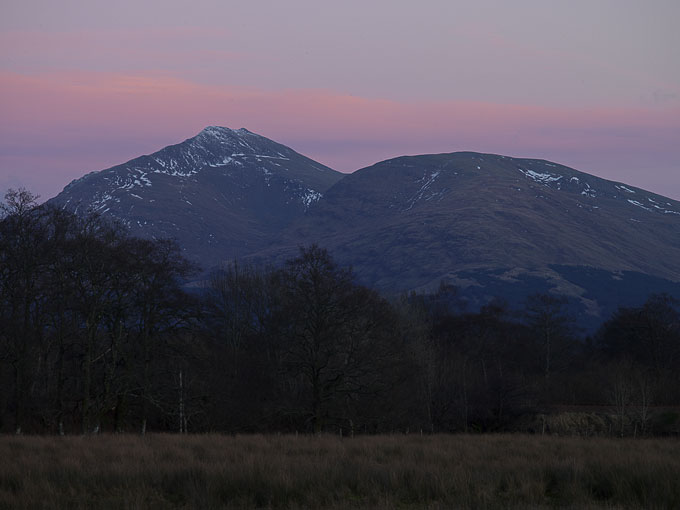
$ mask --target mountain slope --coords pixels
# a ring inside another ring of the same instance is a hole
[[[289,148],[245,129],[233,130],[221,127],[208,127],[196,136],[178,144],[99,172],[94,172],[70,183],[53,201],[77,211],[91,210],[116,218],[128,226],[133,234],[143,237],[172,237],[178,239],[186,254],[207,268],[224,260],[243,256],[267,246],[271,238],[314,203],[342,174],[301,155]]]
[[[311,210],[291,228],[288,238],[289,246],[310,238],[331,250],[342,263],[351,264],[362,280],[384,290],[431,288],[447,277],[455,282],[457,273],[492,268],[507,268],[509,278],[520,269],[551,274],[550,265],[580,265],[615,271],[633,271],[680,281],[680,203],[640,189],[609,181],[560,165],[541,160],[512,158],[496,155],[462,152],[456,153],[395,158],[360,170],[337,182]]]
[[[186,254],[206,268],[237,257],[274,264],[297,254],[298,246],[316,243],[330,250],[339,263],[352,266],[360,281],[385,292],[435,289],[443,279],[456,285],[472,308],[481,306],[497,295],[519,306],[527,295],[538,291],[568,295],[577,304],[581,322],[595,324],[620,305],[637,306],[652,292],[669,292],[680,297],[680,269],[680,202],[546,161],[467,152],[403,157],[387,160],[344,176],[279,144],[248,131],[209,127],[194,138],[72,182],[54,201],[76,210],[93,210],[119,219],[140,237],[177,237]]]

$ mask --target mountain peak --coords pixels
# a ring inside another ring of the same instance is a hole
[[[269,156],[282,156],[290,151],[290,149],[258,134],[252,132],[245,128],[234,129],[220,126],[207,126],[195,136],[177,145],[187,152],[203,151],[207,152],[207,156],[214,155],[223,156],[223,152],[231,150],[234,154],[254,156],[260,155]]]
[[[219,126],[206,126],[197,136],[221,137],[228,136],[249,134],[253,135],[254,134],[245,128],[233,129],[227,127]]]
[[[204,263],[213,264],[263,247],[276,234],[320,199],[327,189],[341,178],[341,174],[296,152],[290,148],[243,128],[236,130],[218,126],[208,126],[195,136],[119,165],[88,175],[72,182],[55,198],[55,202],[76,211],[90,210],[115,218],[130,228],[134,235],[145,237],[173,237],[178,238],[189,256]]]

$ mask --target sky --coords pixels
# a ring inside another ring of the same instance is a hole
[[[23,186],[46,199],[56,195],[68,182],[94,170],[101,170],[193,136],[208,125],[244,128],[275,140],[344,173],[399,155],[451,152],[463,150],[548,159],[602,177],[644,188],[680,200],[680,2],[676,0],[475,0],[371,0],[334,2],[322,0],[192,0],[106,0],[0,0],[0,191]]]

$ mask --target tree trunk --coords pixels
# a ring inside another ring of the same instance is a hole
[[[181,434],[186,433],[185,426],[184,398],[183,377],[183,373],[181,369],[179,371],[179,433]]]
[[[20,435],[22,432],[23,410],[23,393],[22,389],[23,383],[23,371],[21,367],[22,363],[20,359],[14,366],[15,378],[15,397],[16,401],[15,414],[15,434]]]
[[[463,360],[462,375],[462,390],[463,410],[464,432],[467,433],[468,431],[468,405],[467,384],[466,377],[467,361],[467,357]]]
[[[142,394],[141,393],[142,405],[142,423],[141,434],[145,435],[147,429],[148,407],[148,400],[150,381],[150,361],[149,356],[148,333],[145,328],[142,335],[143,367]]]
[[[91,334],[88,333],[86,340],[85,353],[83,364],[83,382],[82,405],[81,413],[82,431],[83,435],[89,433],[89,414],[90,402],[91,380],[92,347],[93,339],[91,338]]]
[[[64,401],[63,397],[64,387],[64,362],[65,350],[63,334],[60,331],[59,338],[59,345],[57,365],[57,383],[56,394],[58,429],[59,435],[64,435],[64,425],[63,421],[64,417]]]
[[[118,433],[122,432],[122,422],[124,414],[125,401],[125,397],[122,393],[117,396],[114,412],[114,425],[113,423],[114,432]]]

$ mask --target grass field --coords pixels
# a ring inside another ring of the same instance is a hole
[[[353,438],[296,436],[148,435],[104,435],[88,437],[0,437],[0,508],[95,508],[99,509],[186,508],[214,509],[221,508],[432,508],[504,509],[509,508],[680,508],[680,441],[673,439],[618,440],[509,435],[370,436]]]

